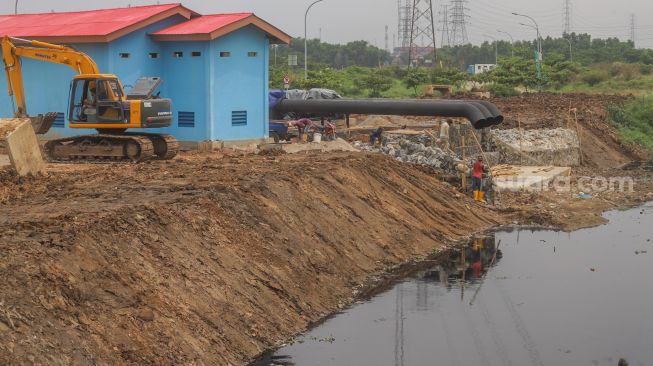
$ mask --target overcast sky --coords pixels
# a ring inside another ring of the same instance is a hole
[[[389,46],[393,46],[393,37],[397,31],[397,0],[324,0],[314,6],[309,15],[309,37],[317,38],[320,34],[323,41],[339,43],[362,39],[385,48],[385,26],[389,25]],[[563,0],[542,1],[524,0],[469,0],[467,4],[469,19],[468,32],[470,41],[476,44],[488,39],[485,35],[507,39],[507,35],[497,34],[497,28],[507,32],[517,39],[535,39],[535,31],[517,24],[526,20],[510,15],[514,11],[530,15],[538,22],[543,34],[561,36],[563,24]],[[638,47],[653,47],[653,0],[572,0],[572,30],[590,33],[597,37],[617,36],[621,39],[629,39],[629,33],[630,13],[636,14],[636,42]],[[185,0],[182,4],[200,13],[252,11],[293,36],[303,36],[303,26],[304,12],[312,0]],[[157,4],[154,0],[19,0],[19,12],[35,12],[85,10],[99,8]],[[13,13],[14,0],[3,0],[0,12]],[[433,0],[437,22],[442,7],[450,1]],[[438,46],[441,36],[436,35]],[[160,1],[166,3],[175,1]]]

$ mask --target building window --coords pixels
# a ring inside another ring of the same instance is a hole
[[[220,57],[224,58],[229,57],[231,56],[231,52],[226,52],[222,51],[224,52],[220,52]]]
[[[130,53],[119,53],[119,57],[122,58],[130,58]]]
[[[194,112],[184,112],[180,111],[179,113],[178,111],[178,126],[180,127],[184,127],[191,128],[195,127],[195,116]]]
[[[60,112],[58,112],[56,117],[52,125],[52,127],[61,128],[65,127],[65,114]]]
[[[159,57],[159,53],[149,53],[149,58],[152,59],[158,59]]]
[[[179,51],[175,51],[177,52],[173,52],[173,57],[176,58],[182,58],[183,56],[183,52]]]
[[[232,126],[246,126],[247,124],[247,111],[232,111]]]
[[[248,52],[248,57],[257,57],[258,53],[256,52],[250,51],[252,52]]]
[[[193,51],[191,54],[192,57],[199,57],[203,54],[201,52],[197,51]]]

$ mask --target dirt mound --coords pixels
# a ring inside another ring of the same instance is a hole
[[[8,182],[22,193],[6,195],[0,206],[0,335],[0,364],[107,364],[114,365],[243,364],[268,347],[276,345],[349,301],[354,288],[365,281],[368,275],[394,264],[423,255],[449,239],[456,239],[498,223],[501,219],[426,174],[378,154],[347,153],[315,154],[309,157],[295,155],[271,156],[205,157],[198,155],[169,161],[137,165],[55,166],[48,180],[21,183],[0,175],[0,187]]]

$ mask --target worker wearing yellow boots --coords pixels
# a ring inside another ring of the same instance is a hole
[[[475,201],[485,202],[485,193],[482,189],[483,174],[486,168],[483,160],[482,156],[479,156],[476,163],[473,165],[472,174],[472,185],[473,197]]]

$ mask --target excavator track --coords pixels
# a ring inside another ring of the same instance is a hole
[[[128,160],[134,162],[140,162],[155,159],[155,150],[154,145],[150,137],[139,134],[97,134],[95,135],[84,135],[48,141],[44,147],[46,153],[49,159],[53,161],[95,161],[118,160]]]
[[[142,136],[148,138],[153,143],[154,149],[155,158],[159,160],[169,160],[173,158],[178,154],[179,150],[179,143],[175,137],[171,135],[164,134],[142,133],[124,133],[124,135],[131,136]]]

